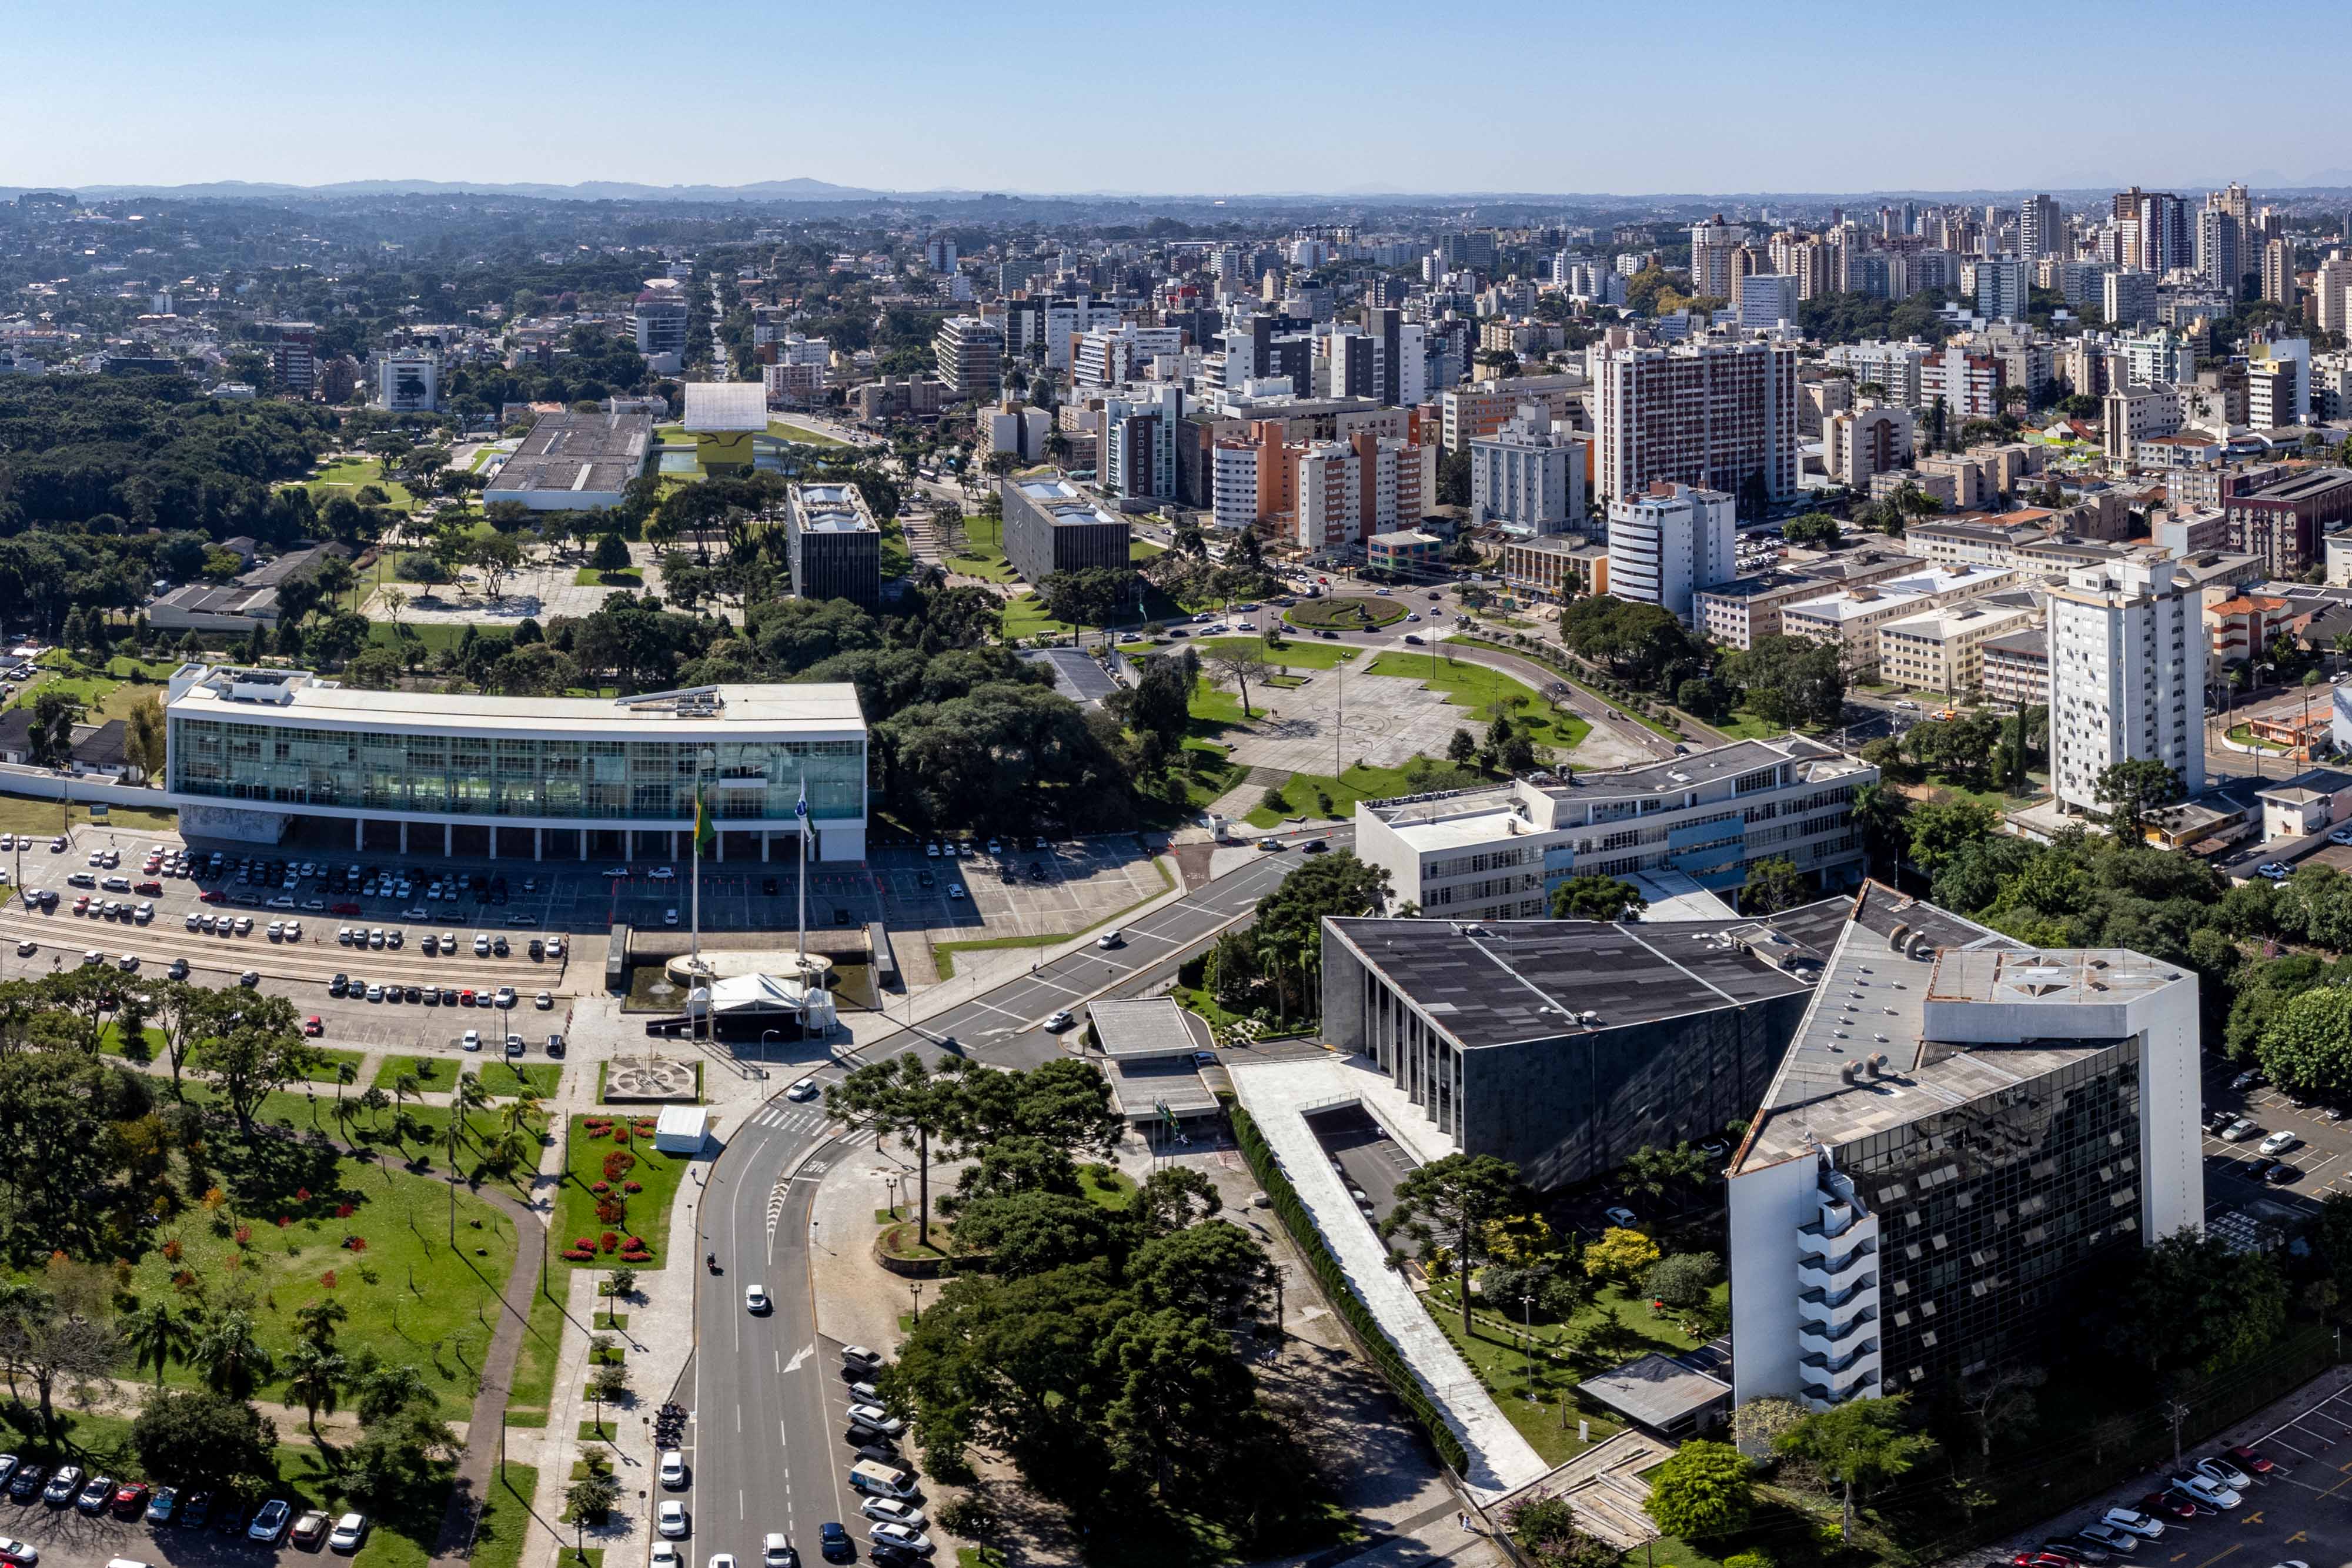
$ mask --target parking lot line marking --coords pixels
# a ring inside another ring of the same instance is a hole
[[[2236,1543],[2225,1548],[2220,1552],[2198,1564],[2196,1568],[2210,1568],[2212,1564],[2242,1549],[2242,1543]]]
[[[2271,1440],[2277,1446],[2296,1453],[2301,1457],[2307,1458],[2314,1457],[2309,1453],[2297,1448],[2273,1437]]]

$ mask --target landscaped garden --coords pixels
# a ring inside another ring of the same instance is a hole
[[[566,1160],[550,1244],[561,1260],[576,1266],[656,1268],[665,1266],[672,1199],[691,1157],[660,1152],[654,1145],[655,1117],[600,1114],[573,1116],[568,1128]]]
[[[1310,629],[1328,629],[1338,631],[1369,631],[1398,622],[1409,612],[1409,605],[1396,599],[1362,595],[1344,595],[1320,600],[1304,601],[1284,612],[1284,619],[1292,625]]]

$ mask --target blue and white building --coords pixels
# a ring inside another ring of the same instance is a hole
[[[1852,817],[1854,793],[1880,778],[1877,768],[1793,734],[1779,740],[1749,740],[1623,770],[1576,774],[1569,782],[1539,785],[1527,780],[1389,800],[1360,802],[1355,814],[1357,854],[1390,873],[1391,906],[1412,900],[1425,916],[1469,921],[1540,918],[1547,913],[1551,890],[1572,876],[1683,873],[1711,892],[1738,889],[1754,862],[1784,857],[1827,891],[1856,884],[1865,869],[1861,831]]]
[[[722,685],[612,699],[461,695],[349,688],[310,673],[188,664],[173,674],[166,701],[169,793],[186,835],[277,844],[292,837],[367,850],[538,858],[677,857],[693,831],[698,789],[716,821],[719,859],[796,859],[797,805],[805,788],[812,861],[863,861],[867,811],[867,734],[855,686],[845,683]]]

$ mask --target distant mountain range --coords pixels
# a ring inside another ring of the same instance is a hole
[[[733,203],[957,203],[997,200],[1251,204],[1308,202],[1368,203],[1388,204],[1528,204],[1693,205],[1861,204],[1906,200],[1969,204],[2013,203],[2031,190],[1877,190],[1845,192],[1668,192],[1635,193],[1500,191],[1415,192],[1371,183],[1331,191],[1299,190],[1245,193],[1111,191],[1025,192],[939,188],[917,191],[889,191],[800,177],[731,185],[704,184],[658,185],[615,180],[558,183],[397,179],[348,181],[313,185],[232,180],[184,184],[0,185],[0,200],[28,190],[62,189],[86,198],[115,199],[148,196],[192,199],[289,200],[439,195],[581,201]],[[2327,195],[2352,188],[2352,170],[2330,169],[2305,181],[2284,182],[2260,171],[2252,182],[2262,194]],[[2042,188],[2063,199],[2096,199],[2122,185],[2093,181]],[[2184,192],[2219,186],[2175,183]]]

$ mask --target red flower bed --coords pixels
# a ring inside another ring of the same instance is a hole
[[[624,1183],[624,1191],[627,1194],[638,1194],[644,1190],[641,1183],[634,1180],[628,1180]]]
[[[600,1239],[601,1250],[606,1253],[612,1253],[615,1249],[620,1239],[615,1232],[608,1230],[602,1233]]]
[[[603,1172],[607,1180],[617,1180],[627,1175],[636,1162],[636,1155],[625,1149],[614,1149],[605,1155],[603,1162]]]
[[[591,1184],[591,1191],[599,1194],[605,1194],[611,1191],[610,1182],[600,1180]]]
[[[595,1255],[593,1249],[578,1248],[570,1248],[563,1250],[559,1256],[569,1261],[586,1261],[593,1260]]]

